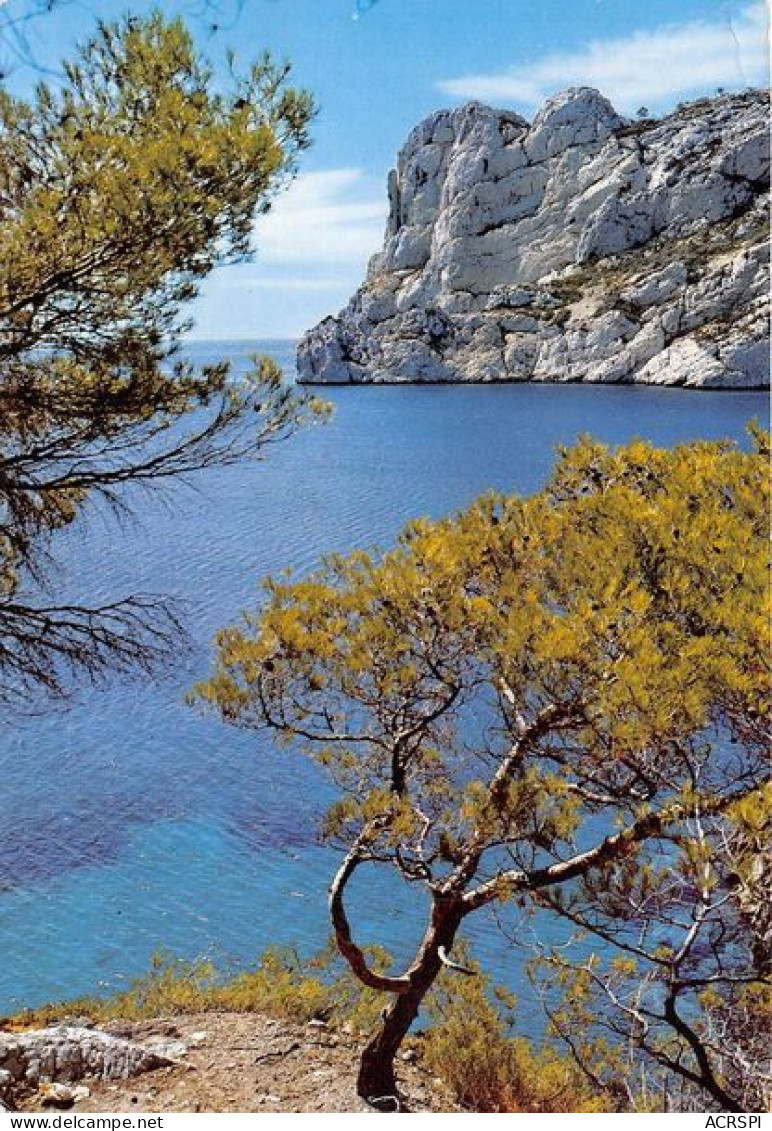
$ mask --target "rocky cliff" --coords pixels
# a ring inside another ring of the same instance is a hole
[[[457,381],[556,381],[633,382],[711,387],[757,387],[769,384],[767,218],[769,175],[766,95],[756,91],[693,102],[661,120],[624,120],[596,90],[575,87],[549,101],[531,123],[516,114],[474,103],[432,115],[412,131],[389,178],[390,213],[383,250],[372,258],[366,280],[339,316],[322,321],[303,338],[297,355],[300,380],[306,383]]]

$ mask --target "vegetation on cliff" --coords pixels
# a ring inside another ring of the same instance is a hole
[[[218,1014],[225,1018],[252,1013],[287,1027],[304,1025],[327,1034],[334,1041],[349,1042],[364,1035],[378,1023],[382,1000],[353,976],[333,945],[306,961],[289,948],[269,948],[251,969],[228,975],[206,962],[188,963],[158,954],[149,974],[137,979],[128,990],[105,998],[86,998],[23,1012],[5,1023],[12,1032],[58,1024],[68,1019],[88,1017],[92,1023],[123,1031],[122,1021],[141,1028],[143,1022]],[[529,1111],[593,1111],[610,1109],[615,1101],[604,1090],[590,1083],[571,1059],[546,1042],[539,1044],[518,1036],[516,999],[502,987],[493,987],[476,965],[477,978],[461,982],[446,972],[427,1000],[426,1025],[408,1039],[400,1080],[403,1086],[405,1066],[416,1064],[433,1080],[432,1110],[447,1110],[448,1100],[466,1110],[486,1112]],[[376,948],[368,949],[368,959],[386,967],[390,956]],[[353,1048],[340,1085],[350,1089]],[[220,1060],[229,1061],[233,1051],[220,1050]],[[228,1076],[220,1063],[219,1075]]]
[[[266,607],[219,634],[216,671],[197,695],[235,726],[268,728],[322,763],[341,791],[326,821],[326,835],[345,850],[329,896],[337,946],[362,984],[391,997],[382,1021],[363,1050],[358,1086],[364,1098],[395,1093],[394,1057],[444,966],[467,974],[449,955],[466,917],[492,907],[505,921],[513,910],[538,910],[581,928],[618,955],[604,974],[591,957],[544,953],[545,962],[574,974],[555,983],[567,988],[568,1012],[545,990],[554,1025],[590,1078],[630,1090],[618,1059],[606,1077],[599,1054],[609,1034],[630,1040],[638,1058],[682,1079],[711,1105],[745,1111],[748,1097],[731,1067],[733,1046],[742,1046],[743,1078],[762,1086],[758,1057],[759,994],[768,969],[768,920],[749,913],[759,879],[754,870],[769,711],[767,502],[767,441],[760,433],[750,454],[725,443],[696,442],[667,451],[639,441],[614,451],[587,439],[563,453],[546,488],[530,498],[485,497],[454,519],[412,522],[390,553],[333,556],[310,578],[268,581]],[[425,937],[403,973],[383,973],[358,946],[345,907],[346,885],[360,869],[391,867],[416,894],[417,914],[426,914]],[[756,1020],[741,1033],[730,1032],[718,1014],[742,1007]],[[597,990],[606,997],[603,1013],[582,1007]]]

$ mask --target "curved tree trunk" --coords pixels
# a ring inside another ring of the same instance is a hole
[[[421,1001],[426,991],[416,991],[398,995],[384,1013],[383,1025],[362,1050],[357,1081],[357,1093],[364,1099],[375,1106],[383,1106],[389,1101],[396,1107],[397,1086],[394,1071],[395,1057],[404,1038],[418,1014]]]
[[[356,1091],[364,1099],[375,1106],[383,1106],[390,1100],[394,1108],[398,1107],[394,1062],[401,1044],[418,1014],[421,1003],[443,966],[439,950],[450,951],[463,914],[461,901],[435,898],[431,920],[415,960],[408,972],[410,987],[397,995],[384,1012],[382,1025],[362,1051]]]

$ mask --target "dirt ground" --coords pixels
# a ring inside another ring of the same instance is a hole
[[[84,1080],[91,1094],[77,1102],[75,1112],[155,1113],[174,1112],[359,1112],[372,1111],[356,1097],[354,1083],[361,1036],[335,1030],[315,1021],[303,1026],[252,1014],[208,1013],[147,1022],[118,1022],[99,1026],[115,1034],[148,1045],[178,1040],[188,1048],[175,1064],[125,1081]],[[406,1111],[450,1112],[457,1110],[439,1079],[426,1074],[407,1051],[400,1060],[398,1074]],[[39,1092],[23,1103],[23,1110],[42,1110],[45,1099]]]

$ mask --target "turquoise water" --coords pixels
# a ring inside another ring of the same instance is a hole
[[[158,948],[235,965],[249,963],[270,942],[290,943],[307,953],[323,946],[329,933],[324,898],[336,855],[318,844],[317,824],[331,790],[315,768],[261,736],[234,731],[184,706],[185,689],[207,673],[213,632],[259,600],[258,579],[287,565],[305,571],[326,551],[389,543],[407,518],[452,512],[486,489],[533,491],[545,480],[555,446],[586,432],[613,443],[641,435],[665,445],[696,437],[743,437],[747,419],[766,416],[766,395],[615,387],[547,386],[394,387],[329,389],[336,410],[333,420],[274,448],[263,462],[200,474],[191,485],[140,498],[136,522],[123,527],[101,510],[61,536],[55,548],[62,591],[98,599],[134,592],[167,592],[185,599],[193,646],[166,680],[82,689],[75,705],[7,726],[0,738],[0,1013],[58,998],[125,986]],[[354,902],[358,934],[406,956],[422,927],[411,900],[388,875],[363,880]],[[471,927],[476,951],[512,984],[519,987],[518,967],[489,920]],[[232,355],[239,365],[251,351],[268,350],[291,367],[291,343],[219,343],[189,347],[197,361]],[[375,900],[389,907],[384,927]]]

